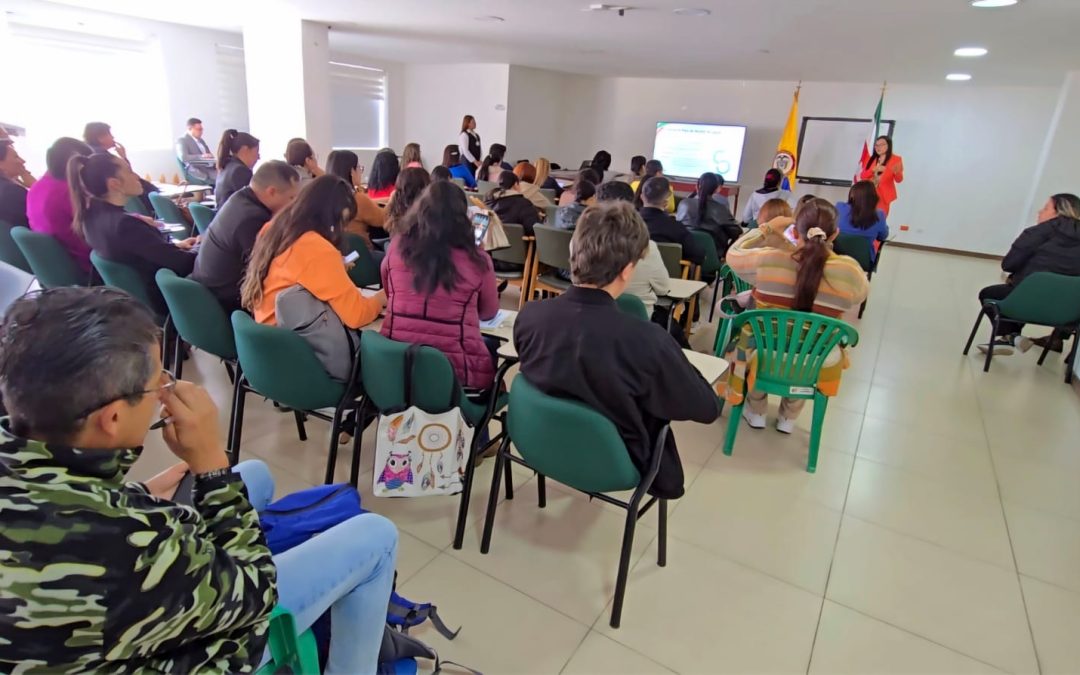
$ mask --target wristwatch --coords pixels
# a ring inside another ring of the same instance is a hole
[[[207,472],[201,473],[195,475],[195,480],[197,483],[201,483],[232,474],[232,468],[219,468]]]

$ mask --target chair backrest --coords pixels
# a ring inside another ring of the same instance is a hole
[[[682,257],[682,247],[680,244],[668,243],[656,243],[659,250],[665,266],[671,278],[682,278],[682,267],[681,263]]]
[[[545,215],[543,223],[549,226],[554,226],[556,222],[558,207],[557,205],[544,206]]]
[[[1004,316],[1027,323],[1051,326],[1075,326],[1080,323],[1080,276],[1070,276],[1047,272],[1036,272],[1024,278],[1016,288],[1003,300],[997,303]]]
[[[561,269],[570,269],[570,244],[574,231],[558,229],[547,225],[536,224],[533,229],[536,240],[536,258],[542,264]]]
[[[298,334],[288,329],[256,323],[252,317],[245,312],[237,310],[231,316],[237,354],[241,369],[250,386],[262,395],[296,410],[311,410],[337,406],[345,392],[345,385],[330,378],[307,342]]]
[[[722,265],[718,255],[715,241],[710,233],[702,230],[690,230],[691,236],[697,243],[700,248],[705,251],[705,256],[701,266],[701,271],[702,275],[710,275],[719,271]]]
[[[188,205],[189,211],[200,235],[206,235],[213,219],[216,214],[214,210],[205,205],[193,202]]]
[[[512,264],[524,265],[527,255],[527,246],[524,240],[524,227],[518,224],[504,223],[503,226],[504,231],[509,241],[510,247],[493,251],[490,254],[493,259]]]
[[[298,636],[294,616],[287,610],[277,605],[272,612],[268,629],[268,647],[272,658],[256,671],[256,675],[272,675],[286,671],[291,673],[304,674],[320,673],[320,668],[317,643],[313,633],[310,629]]]
[[[353,233],[346,233],[346,248],[350,251],[354,251],[359,255],[354,265],[348,272],[350,278],[357,287],[364,287],[374,285],[381,285],[381,276],[379,267],[362,237]]]
[[[477,188],[478,196],[482,201],[489,192],[497,188],[498,187],[498,183],[485,180],[477,180]]]
[[[615,299],[620,310],[635,317],[645,321],[650,320],[645,304],[638,296],[628,293],[624,293]]]
[[[839,345],[854,346],[858,341],[858,333],[854,328],[842,321],[814,313],[772,309],[747,311],[738,315],[733,321],[733,332],[737,333],[745,325],[750,325],[755,343],[758,386],[772,393],[797,394],[790,387],[807,388],[811,390],[816,386],[821,369],[832,350]]]
[[[44,288],[54,288],[68,286],[84,286],[89,281],[88,275],[82,272],[60,242],[50,235],[32,231],[23,227],[16,227],[11,230],[11,237],[28,262],[33,273]]]
[[[148,196],[151,204],[158,218],[168,224],[178,224],[185,225],[186,221],[183,217],[179,208],[174,201],[158,192],[151,192]]]
[[[5,221],[0,221],[0,261],[4,262],[24,271],[28,273],[33,273],[31,267],[12,237],[11,231],[14,227]]]
[[[854,234],[846,234],[840,233],[833,243],[834,252],[841,255],[846,255],[854,258],[865,272],[872,272],[873,262],[873,255],[872,242],[870,238]]]
[[[540,188],[539,193],[544,196],[551,201],[554,202],[556,198],[556,194],[554,189],[550,189]]]
[[[178,333],[183,340],[200,349],[226,360],[234,361],[237,357],[233,330],[229,319],[219,302],[207,288],[195,280],[179,277],[171,270],[162,268],[157,271],[155,278]]]
[[[724,296],[736,293],[741,293],[753,289],[752,285],[737,276],[733,270],[725,263],[719,271],[723,281],[723,287],[722,292]]]
[[[576,489],[588,492],[608,492],[635,488],[642,478],[633,464],[615,425],[600,413],[580,402],[546,395],[520,375],[514,379],[509,396],[508,429],[511,440],[524,460],[539,473]]]
[[[176,157],[182,175],[187,183],[194,185],[204,185],[213,187],[213,184],[208,180],[197,177],[190,172],[181,159]]]
[[[106,285],[125,291],[141,302],[147,307],[153,309],[153,305],[143,280],[139,273],[133,268],[125,264],[108,260],[102,257],[95,251],[91,251],[90,258],[93,265]]]
[[[151,214],[140,197],[131,197],[124,206],[124,210],[129,213],[147,216],[151,216]]]
[[[360,370],[365,394],[379,411],[402,410],[407,404],[405,397],[405,354],[411,344],[389,339],[375,331],[369,330],[362,333],[360,348],[361,357]],[[455,388],[460,402],[464,400],[464,395],[456,379],[452,365],[446,356],[435,347],[422,346],[414,353],[412,375],[412,404],[427,412],[436,413],[449,411],[453,406]]]

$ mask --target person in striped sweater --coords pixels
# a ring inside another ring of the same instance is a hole
[[[869,287],[865,274],[855,259],[833,253],[832,244],[838,233],[836,208],[824,199],[815,198],[800,204],[793,219],[783,215],[776,216],[740,237],[727,252],[727,263],[738,276],[754,286],[753,295],[757,309],[778,308],[817,313],[836,318],[859,306],[867,296]],[[747,367],[753,358],[752,337],[748,330],[736,337],[727,357],[732,363],[725,394],[729,403],[736,405],[742,401],[743,382],[750,374],[750,385],[743,417],[752,428],[761,429],[766,426],[767,394],[752,390],[753,378]],[[836,395],[841,374],[848,362],[841,349],[827,359],[818,386],[827,395]],[[783,398],[776,429],[784,433],[792,432],[805,400]],[[772,204],[770,199],[762,208],[762,212],[783,211],[786,204]]]

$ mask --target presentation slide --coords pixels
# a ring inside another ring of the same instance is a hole
[[[710,172],[721,174],[726,182],[738,182],[746,130],[743,126],[665,122],[657,122],[654,149],[652,157],[662,162],[665,175],[696,179],[701,173]]]

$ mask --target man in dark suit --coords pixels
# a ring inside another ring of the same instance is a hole
[[[216,159],[212,151],[203,138],[204,130],[202,120],[193,117],[187,120],[187,127],[188,133],[178,139],[176,143],[176,154],[181,161],[187,173],[193,177],[213,185],[217,176]]]
[[[644,223],[629,202],[610,202],[588,208],[579,219],[571,245],[571,274],[575,285],[555,299],[527,303],[515,323],[514,340],[520,359],[520,375],[548,395],[577,399],[608,417],[616,426],[637,469],[646,474],[653,454],[653,445],[662,426],[672,420],[691,420],[708,425],[720,415],[719,402],[712,388],[689,362],[678,345],[662,327],[620,311],[615,300],[625,289],[648,246],[649,234]],[[651,494],[666,499],[682,497],[684,476],[673,434],[668,436]]]

